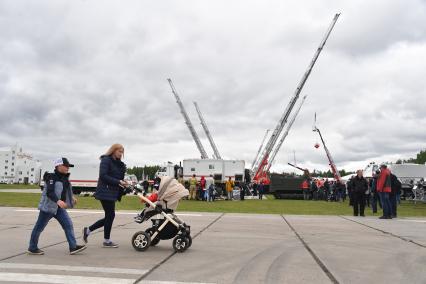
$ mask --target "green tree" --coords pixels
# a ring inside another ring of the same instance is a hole
[[[143,179],[143,175],[148,176],[149,179],[154,179],[155,175],[155,174],[160,168],[160,166],[158,165],[154,165],[148,166],[146,165],[142,167],[138,166],[135,166],[131,168],[128,168],[127,171],[128,174],[135,174],[139,181]]]

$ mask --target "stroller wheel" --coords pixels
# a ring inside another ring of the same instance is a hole
[[[185,239],[186,239],[188,244],[187,248],[191,247],[192,245],[192,237],[189,235],[187,235]]]
[[[149,234],[143,231],[138,231],[140,232],[135,233],[132,238],[132,244],[135,250],[140,251],[144,251],[148,249],[151,243],[151,239]]]
[[[179,235],[175,237],[173,241],[173,247],[176,252],[184,252],[189,246],[189,239],[186,237],[184,237]]]

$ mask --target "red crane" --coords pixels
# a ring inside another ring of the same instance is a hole
[[[308,68],[304,74],[296,89],[294,94],[286,108],[270,138],[263,151],[260,161],[260,163],[253,168],[252,176],[252,180],[259,182],[262,181],[266,184],[270,183],[267,173],[268,164],[270,163],[269,159],[272,152],[280,136],[282,131],[288,120],[291,113],[308,78],[320,54],[323,49],[328,38],[340,14],[335,14],[335,15],[325,35],[315,53],[313,58],[309,64]]]

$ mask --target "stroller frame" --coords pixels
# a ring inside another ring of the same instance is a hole
[[[145,251],[151,246],[157,245],[160,240],[160,235],[163,229],[169,224],[171,224],[177,228],[177,232],[173,240],[173,247],[176,252],[182,252],[189,248],[192,244],[192,239],[190,235],[190,226],[187,225],[174,214],[172,210],[167,209],[167,202],[166,205],[166,210],[161,206],[154,203],[141,194],[138,194],[140,198],[150,206],[153,210],[146,213],[149,216],[145,216],[140,223],[151,218],[156,215],[160,215],[164,218],[162,224],[157,228],[156,220],[160,220],[158,219],[152,220],[154,225],[145,231],[140,231],[134,234],[132,238],[132,244],[135,249],[139,251]],[[168,237],[163,239],[169,239]]]

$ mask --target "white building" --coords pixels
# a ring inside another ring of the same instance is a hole
[[[39,182],[41,164],[38,160],[34,160],[32,156],[23,152],[21,147],[15,145],[10,147],[4,147],[0,148],[0,182],[11,183],[27,183],[34,184]]]

